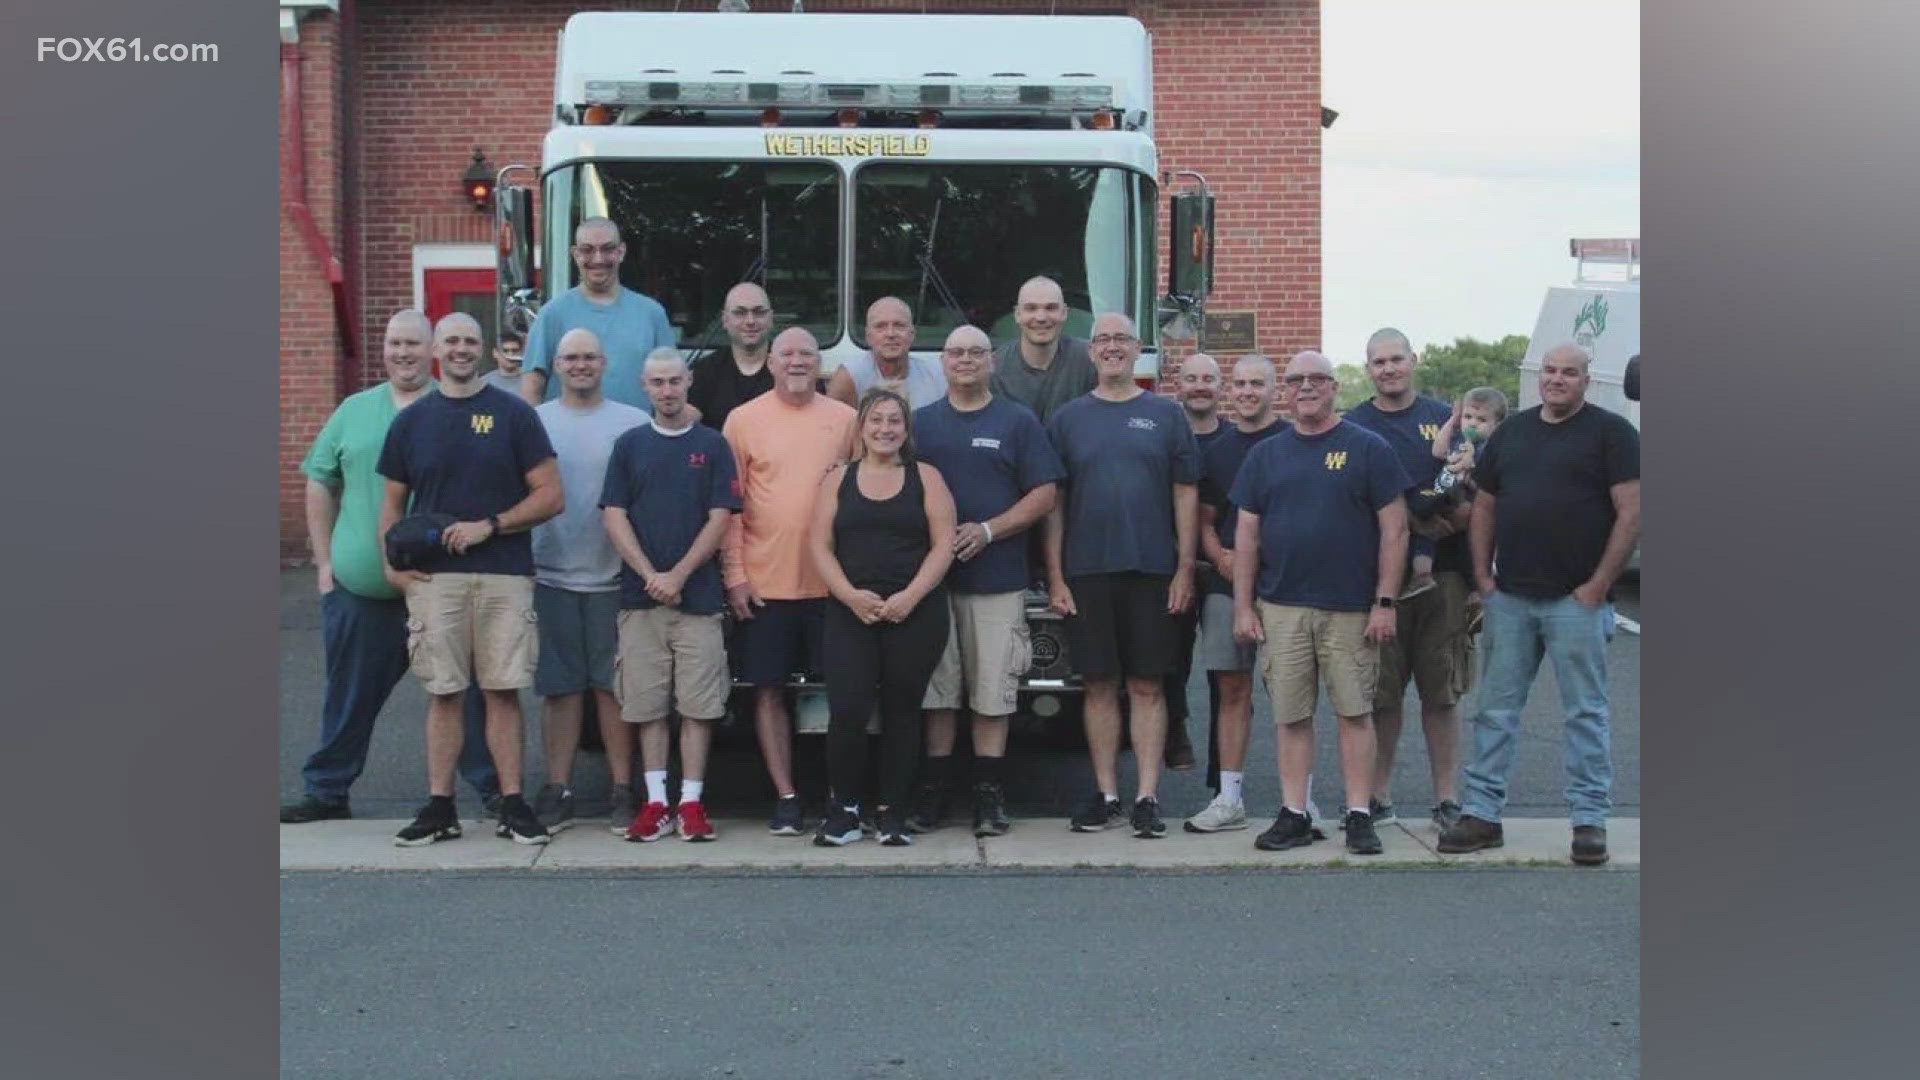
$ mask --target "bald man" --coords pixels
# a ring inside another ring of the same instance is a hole
[[[482,331],[470,315],[447,315],[435,328],[433,354],[443,374],[439,393],[420,398],[392,423],[377,468],[386,481],[379,526],[382,537],[407,515],[444,514],[454,520],[438,532],[441,551],[421,567],[397,570],[382,557],[387,580],[406,594],[413,670],[430,697],[426,730],[430,797],[415,819],[394,840],[400,846],[420,846],[462,835],[453,800],[453,771],[464,742],[460,698],[476,682],[485,696],[486,740],[500,778],[502,794],[496,835],[523,844],[544,844],[550,837],[521,794],[523,721],[518,692],[531,682],[538,643],[534,622],[531,529],[563,510],[563,492],[552,446],[533,408],[478,376]]]
[[[563,513],[537,526],[532,534],[535,569],[534,605],[539,631],[539,652],[533,690],[543,701],[543,735],[548,779],[533,799],[535,814],[551,833],[571,826],[575,809],[571,775],[579,743],[586,696],[592,694],[611,775],[611,818],[623,831],[636,812],[632,772],[633,740],[621,717],[614,684],[621,560],[605,528],[598,505],[614,444],[623,433],[648,422],[648,414],[606,396],[604,382],[608,364],[596,333],[579,327],[562,335],[552,363],[562,394],[535,409],[557,457],[565,504]]]
[[[348,790],[364,769],[374,722],[407,667],[407,610],[400,591],[387,582],[380,554],[379,516],[384,484],[375,467],[394,417],[434,390],[428,365],[432,328],[424,314],[407,308],[391,316],[382,341],[387,381],[347,397],[329,418],[301,466],[306,478],[306,518],[321,600],[327,676],[320,743],[303,768],[306,797],[281,808],[280,822],[290,824],[351,817]],[[468,730],[476,745],[460,757],[459,770],[486,804],[497,799],[499,783],[491,761],[480,744],[476,728]]]
[[[1194,769],[1196,760],[1187,725],[1190,713],[1187,692],[1202,606],[1197,603],[1177,617],[1176,667],[1166,677],[1167,729],[1164,764],[1171,770]],[[1175,383],[1177,396],[1201,454],[1231,426],[1222,424],[1218,414],[1221,386],[1221,370],[1217,361],[1207,353],[1195,352],[1182,361]],[[1211,713],[1217,706],[1218,692],[1209,673],[1209,708]]]
[[[976,836],[1003,835],[1010,827],[1001,783],[1009,720],[1016,707],[1018,685],[1032,657],[1024,599],[1029,576],[1027,532],[1052,509],[1064,468],[1034,414],[1023,406],[994,395],[989,388],[994,360],[988,335],[968,324],[950,332],[941,355],[948,388],[943,399],[914,411],[915,452],[944,475],[958,511],[952,544],[954,561],[946,579],[955,628],[926,692],[927,777],[917,794],[908,827],[918,833],[940,827],[952,783],[958,710],[965,704],[971,710],[973,825]]]
[[[1238,513],[1233,551],[1235,631],[1239,641],[1265,643],[1268,688],[1276,724],[1283,805],[1273,825],[1254,842],[1260,850],[1283,850],[1314,842],[1307,787],[1314,758],[1313,720],[1323,679],[1337,722],[1348,809],[1343,821],[1349,853],[1377,856],[1383,849],[1370,813],[1375,751],[1371,713],[1382,644],[1396,634],[1395,605],[1405,569],[1407,548],[1406,471],[1385,438],[1339,417],[1334,404],[1339,389],[1329,359],[1310,350],[1293,356],[1283,378],[1295,391],[1293,425],[1256,444],[1247,454],[1227,494]]]
[[[778,797],[768,829],[777,836],[799,836],[805,831],[801,801],[793,780],[791,718],[785,702],[786,682],[797,672],[819,672],[828,589],[808,556],[806,539],[822,478],[832,466],[846,460],[854,429],[855,409],[816,390],[821,359],[817,340],[805,329],[793,326],[774,338],[769,362],[775,377],[774,389],[732,411],[722,432],[736,459],[742,508],[730,521],[722,552],[727,602],[738,623],[730,653],[737,678],[755,687],[756,730],[767,772]]]
[[[755,282],[740,282],[728,290],[722,307],[721,324],[729,343],[717,347],[689,360],[691,384],[685,400],[699,411],[699,421],[719,432],[733,409],[773,389],[774,377],[768,366],[768,352],[772,334],[773,312],[767,292]]]
[[[910,353],[916,334],[911,308],[897,297],[887,296],[874,301],[867,311],[865,328],[868,351],[841,364],[829,382],[828,393],[837,400],[854,407],[869,390],[881,386],[901,393],[915,410],[942,399],[947,393],[947,382],[939,360],[914,356]]]
[[[587,218],[576,227],[570,255],[580,283],[543,304],[528,333],[521,392],[527,403],[536,405],[559,394],[552,378],[553,359],[560,339],[569,329],[591,329],[600,341],[608,361],[607,392],[612,399],[646,411],[651,408],[642,386],[644,359],[654,348],[678,345],[678,335],[663,306],[654,299],[620,284],[620,273],[627,248],[617,225],[606,217]]]
[[[1005,343],[997,352],[991,389],[995,394],[1030,408],[1044,424],[1060,406],[1093,390],[1099,380],[1087,341],[1066,335],[1065,328],[1069,313],[1060,285],[1048,277],[1036,276],[1020,286],[1012,315],[1019,330],[1019,339]]]

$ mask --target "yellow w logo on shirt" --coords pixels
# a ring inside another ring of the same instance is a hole
[[[1441,426],[1437,424],[1420,424],[1419,428],[1422,438],[1430,442],[1436,437]]]
[[[470,417],[472,430],[477,434],[486,435],[490,433],[494,425],[494,417],[489,414],[475,414]]]
[[[1343,468],[1348,456],[1347,451],[1332,451],[1325,455],[1326,468],[1330,470],[1339,470]]]

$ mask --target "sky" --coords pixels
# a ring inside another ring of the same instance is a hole
[[[1402,328],[1418,349],[1468,335],[1485,340],[1530,332],[1547,287],[1571,282],[1577,264],[1566,252],[1569,238],[1639,236],[1639,3],[1635,0],[1322,0],[1322,101],[1341,115],[1323,134],[1323,348],[1336,363],[1361,362],[1367,335],[1384,324]]]

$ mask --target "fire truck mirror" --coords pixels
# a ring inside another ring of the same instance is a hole
[[[1184,192],[1170,196],[1170,250],[1168,291],[1170,296],[1194,303],[1203,303],[1210,291],[1213,278],[1214,220],[1215,199],[1211,194],[1202,192]]]
[[[534,258],[533,191],[532,187],[503,185],[496,190],[496,213],[498,237],[498,283],[503,296],[534,287]]]

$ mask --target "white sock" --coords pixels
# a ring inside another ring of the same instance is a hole
[[[1242,787],[1244,775],[1243,771],[1231,771],[1222,769],[1219,773],[1220,789],[1220,798],[1229,803],[1238,805],[1243,803]]]
[[[1370,811],[1367,807],[1363,806],[1357,807],[1350,806],[1347,813],[1360,813],[1366,815],[1371,816]]]
[[[647,770],[643,773],[648,802],[665,803],[667,798],[666,789],[667,769]]]
[[[682,779],[680,800],[683,804],[689,802],[700,802],[704,787],[704,780]]]
[[[1109,792],[1103,791],[1102,794],[1104,801],[1109,803],[1118,801],[1118,797],[1117,792]]]

